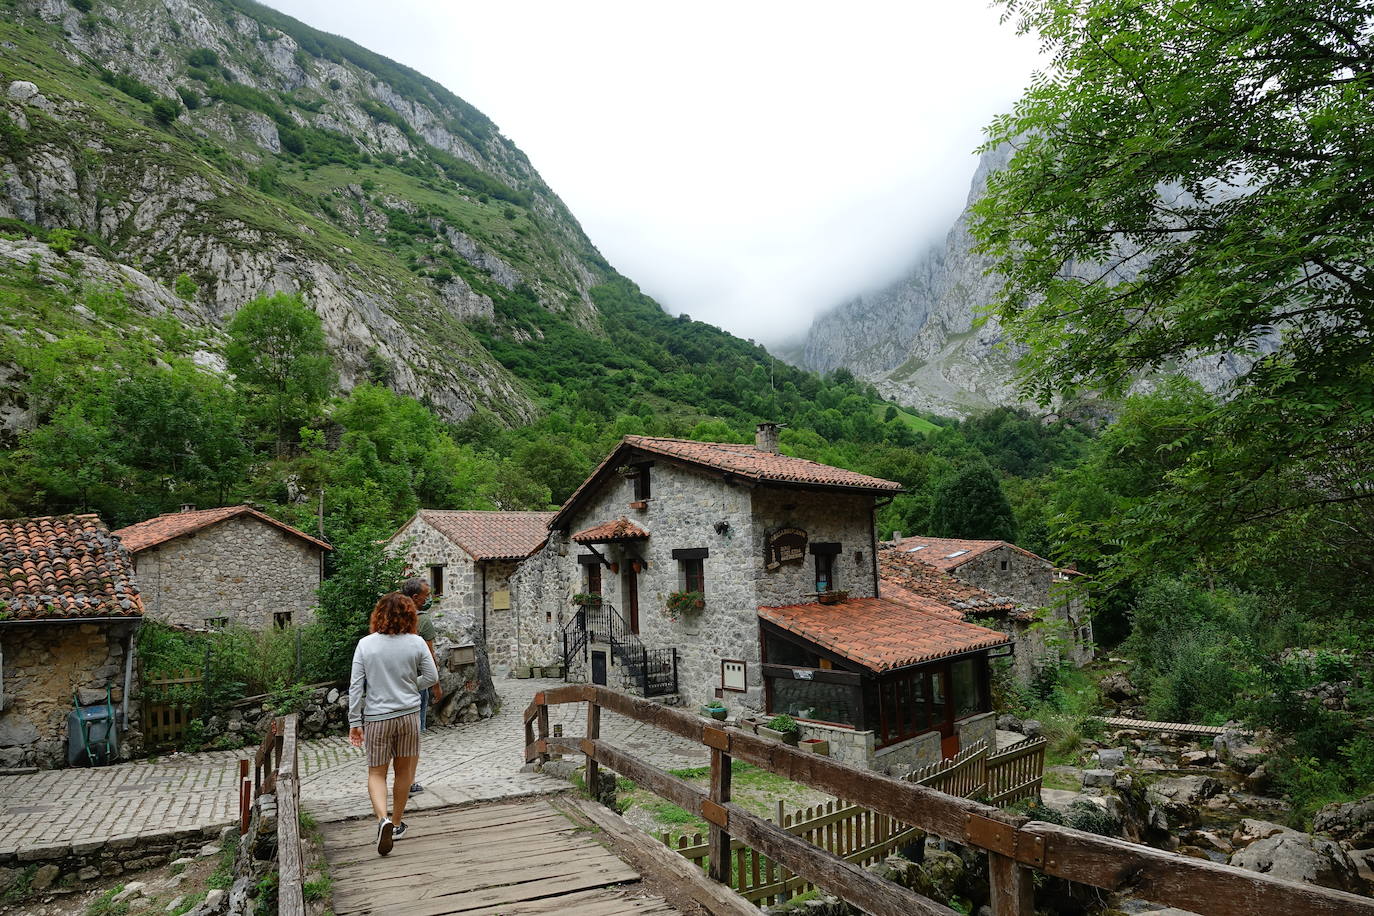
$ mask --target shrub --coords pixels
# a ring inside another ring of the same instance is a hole
[[[198,290],[198,285],[184,272],[177,275],[174,282],[174,290],[178,297],[184,300],[189,301],[193,299]]]
[[[77,245],[77,234],[70,229],[60,228],[49,231],[47,238],[47,242],[50,248],[58,255],[65,256]]]
[[[179,86],[176,91],[184,106],[189,110],[197,110],[200,106],[201,100],[198,94],[190,88],[185,86]]]
[[[342,88],[342,84],[337,78],[329,79],[328,85],[331,91],[338,91]]]
[[[217,67],[219,63],[218,56],[213,50],[206,48],[197,48],[188,53],[187,58],[187,63],[192,67]]]
[[[152,103],[152,112],[156,120],[160,123],[166,125],[170,124],[176,120],[180,113],[181,109],[180,103],[176,99],[164,98],[155,99]]]
[[[92,11],[93,7],[93,0],[71,0],[73,8],[83,13],[88,13]]]
[[[774,717],[767,722],[765,727],[781,733],[793,733],[800,732],[800,727],[792,716],[785,714],[781,714]]]

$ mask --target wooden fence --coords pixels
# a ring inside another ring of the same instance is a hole
[[[864,866],[877,862],[914,839],[920,832],[901,824],[884,815],[856,806],[833,801],[787,813],[780,802],[776,823],[788,832],[830,852],[849,862]],[[792,874],[789,870],[736,839],[731,842],[732,867],[729,886],[751,902],[763,904],[781,903],[814,887],[806,878]],[[675,847],[667,833],[661,838],[665,844],[703,869],[709,866],[710,844],[699,835],[679,837]]]
[[[144,691],[142,705],[142,729],[146,746],[150,748],[162,748],[181,745],[185,740],[191,723],[200,719],[193,704],[173,701],[166,696],[168,688],[186,685],[197,685],[203,682],[202,673],[191,668],[176,673],[173,677],[147,681],[143,685]]]
[[[1042,785],[1046,739],[1037,737],[1018,742],[991,755],[984,742],[978,742],[952,758],[915,770],[903,777],[904,781],[926,786],[948,794],[966,798],[980,798],[997,807],[1005,807],[1021,799],[1038,797]]]
[[[1252,916],[1256,913],[1300,913],[1306,916],[1374,916],[1374,899],[1308,885],[1017,816],[1002,810],[792,748],[784,744],[605,687],[581,683],[539,693],[525,713],[525,760],[543,762],[551,751],[586,755],[588,786],[597,786],[602,764],[709,823],[708,875],[723,884],[731,880],[734,840],[825,891],[874,916],[955,916],[951,908],[882,878],[731,802],[731,761],[736,758],[920,830],[987,853],[993,916],[1034,916],[1034,872],[1209,916]],[[600,738],[600,713],[603,708],[710,748],[711,785],[707,792]],[[587,703],[586,737],[550,737],[548,706],[569,703]]]

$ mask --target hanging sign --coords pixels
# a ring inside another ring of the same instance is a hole
[[[766,539],[766,569],[773,570],[779,568],[782,564],[803,562],[808,541],[807,531],[796,528],[784,528],[773,531]]]

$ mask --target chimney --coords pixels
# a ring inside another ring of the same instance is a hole
[[[894,530],[892,534],[892,542],[897,543],[901,541],[902,535],[900,530]]]
[[[188,504],[182,504],[180,508],[180,512],[184,513],[196,511],[196,504],[186,503]]]
[[[782,427],[778,423],[766,422],[757,424],[756,431],[756,448],[761,451],[776,454],[780,454],[779,441],[779,431]]]

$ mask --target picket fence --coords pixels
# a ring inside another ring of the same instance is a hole
[[[990,804],[1004,807],[1022,798],[1038,797],[1042,782],[1045,746],[1044,738],[1028,738],[992,755],[981,741],[951,758],[911,772],[903,779],[950,794],[968,798],[985,796]],[[834,801],[789,812],[779,800],[775,823],[787,831],[860,867],[874,863],[922,837],[922,832],[861,806]],[[752,903],[776,905],[815,888],[812,884],[736,839],[731,842],[730,886]],[[706,868],[710,851],[709,842],[700,834],[678,837],[675,843],[669,833],[660,836],[663,843],[702,868]]]

